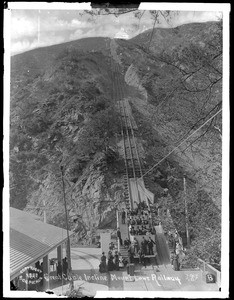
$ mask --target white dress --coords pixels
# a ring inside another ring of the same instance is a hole
[[[120,268],[124,267],[123,260],[122,256],[119,256],[119,266]]]

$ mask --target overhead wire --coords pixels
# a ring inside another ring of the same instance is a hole
[[[142,178],[147,174],[150,172],[157,166],[162,162],[169,156],[177,149],[183,144],[197,132],[210,121],[223,110],[221,109],[217,112],[205,122],[190,135],[180,143],[171,151],[165,156],[157,163],[146,172],[142,175]]]

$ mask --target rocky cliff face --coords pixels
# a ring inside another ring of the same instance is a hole
[[[62,176],[56,178],[52,175],[45,180],[38,190],[31,194],[31,198],[26,207],[25,210],[39,214],[43,218],[43,207],[36,208],[39,203],[45,202],[47,222],[66,229],[65,211],[64,208],[64,195],[66,200],[69,219],[69,228],[76,231],[76,233],[73,239],[73,244],[81,241],[85,242],[89,231],[93,237],[98,229],[116,229],[116,211],[124,197],[124,187],[122,178],[118,175],[122,170],[123,166],[123,162],[121,158],[117,159],[115,163],[110,166],[107,162],[105,153],[98,153],[89,163],[76,183],[67,180],[66,174],[64,177],[65,185],[65,189],[63,192],[62,183]],[[29,208],[34,206],[34,210]]]
[[[140,81],[137,71],[137,69],[132,63],[128,68],[125,74],[125,82],[129,85],[134,87],[139,90],[140,93],[145,99],[147,102],[147,93],[146,89],[142,86],[141,79]]]
[[[73,188],[72,187],[71,201],[73,209],[78,215],[82,216],[82,219],[88,228],[116,228],[116,208],[123,198],[123,183],[121,177],[115,176],[115,174],[108,171],[108,168],[103,154],[99,154],[94,160],[86,169],[83,174]]]

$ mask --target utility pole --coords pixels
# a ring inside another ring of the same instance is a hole
[[[183,179],[184,187],[184,197],[185,213],[185,218],[186,230],[187,244],[187,248],[190,248],[190,240],[189,231],[188,216],[187,201],[186,186],[186,179],[185,174]]]
[[[45,199],[43,199],[44,212],[43,213],[44,219],[44,223],[47,223],[46,214],[46,206]]]
[[[65,193],[64,175],[64,167],[62,166],[60,166],[60,168],[62,176],[63,195],[64,201],[65,213],[66,221],[67,239],[67,251],[68,269],[68,275],[70,275],[72,270],[71,265],[71,258],[70,245],[70,241],[68,225],[68,218],[67,209]],[[71,288],[73,285],[73,278],[71,281]]]

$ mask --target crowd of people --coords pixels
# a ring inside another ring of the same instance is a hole
[[[145,256],[150,255],[154,255],[154,256],[156,263],[156,264],[158,267],[157,252],[156,250],[154,254],[153,247],[153,246],[155,243],[150,236],[148,240],[143,237],[141,242],[139,243],[137,239],[134,236],[134,239],[132,243],[131,243],[129,239],[126,239],[124,242],[124,246],[125,244],[128,250],[128,261],[129,263],[133,263],[135,262],[135,258],[139,258],[139,263],[144,265],[146,268],[147,257]]]
[[[136,205],[136,208],[132,210],[128,209],[127,212],[127,223],[129,230],[130,235],[134,236],[137,235],[148,235],[152,234],[153,235],[155,234],[154,223],[152,219],[152,215],[150,210],[145,202],[141,202]]]
[[[155,240],[154,242],[150,236],[147,240],[143,235],[141,242],[139,242],[135,236],[132,242],[127,238],[124,240],[124,244],[125,248],[126,248],[136,255],[137,255],[140,250],[145,255],[154,255],[153,248],[154,244],[155,246]]]
[[[108,253],[108,257],[106,257],[105,252],[102,252],[101,261],[99,265],[99,272],[102,273],[113,271],[119,271],[120,268],[122,268],[127,265],[128,261],[124,259],[123,258],[120,253],[117,252],[119,251],[115,251],[113,255],[113,251],[110,250]]]
[[[156,261],[156,265],[158,265],[157,257],[157,253],[156,246],[154,251],[155,241],[150,237],[156,234],[154,226],[161,225],[161,221],[158,214],[158,209],[155,207],[151,207],[151,209],[147,206],[146,202],[142,202],[136,203],[135,201],[136,205],[134,209],[122,209],[121,215],[122,223],[127,225],[129,230],[130,238],[131,239],[127,238],[123,241],[121,237],[121,233],[120,228],[117,228],[117,236],[120,242],[121,247],[123,245],[128,251],[128,263],[134,263],[135,257],[139,258],[140,263],[146,264],[146,256],[154,256]],[[179,239],[178,233],[172,233],[168,232],[168,239],[169,247],[171,251],[171,262],[175,270],[180,270],[180,259],[182,251],[180,237]],[[114,267],[111,267],[111,263],[108,258],[108,269],[114,269]],[[139,239],[139,236],[143,236],[143,237]]]
[[[149,209],[145,202],[139,202],[134,209],[122,209],[121,215],[122,223],[127,225],[129,230],[130,240],[128,237],[122,240],[120,228],[117,228],[117,237],[120,242],[120,246],[124,245],[128,252],[128,259],[123,259],[120,253],[116,249],[112,243],[110,243],[108,259],[103,251],[100,266],[100,272],[105,272],[119,269],[129,264],[135,263],[135,259],[138,258],[140,264],[146,265],[149,256],[154,256],[157,268],[158,266],[158,256],[155,242],[150,235],[154,235],[156,234],[154,226],[162,224],[157,215],[157,208]],[[180,270],[181,264],[181,258],[183,255],[182,242],[177,232],[169,232],[167,234],[168,243],[171,251],[171,263],[175,271]],[[143,238],[139,238],[142,234]]]
[[[144,201],[137,203],[135,201],[136,206],[137,207],[131,210],[129,207],[125,212],[125,209],[123,208],[121,213],[122,223],[122,224],[126,224],[126,217],[128,226],[131,225],[149,225],[147,224],[155,225],[159,225],[157,221],[156,222],[152,220],[152,214],[153,212],[156,216],[158,214],[156,207],[152,207],[152,209],[150,210],[145,201]]]
[[[155,255],[156,265],[158,266],[157,256],[157,252],[154,254],[153,247],[153,245],[156,243],[150,238],[147,240],[143,237],[142,241],[139,245],[139,243],[135,238],[132,244],[129,239],[126,238],[124,241],[124,245],[128,250],[128,259],[124,259],[118,251],[110,250],[109,250],[107,258],[104,251],[102,254],[101,261],[99,267],[99,272],[101,273],[113,271],[117,271],[122,268],[129,264],[131,264],[135,263],[135,259],[137,258],[139,259],[139,263],[144,265],[146,268],[147,259],[146,255],[151,255]]]
[[[155,230],[153,226],[149,225],[151,226],[140,225],[142,226],[137,225],[139,226],[134,226],[130,225],[129,227],[129,231],[130,235],[134,236],[137,235],[148,235],[153,234],[151,235],[155,234]]]
[[[121,237],[121,233],[119,228],[117,228],[117,236],[120,241],[120,245],[124,245],[124,247],[128,249],[130,253],[134,252],[134,255],[139,255],[138,251],[144,255],[154,255],[153,250],[153,245],[156,243],[151,239],[150,235],[155,235],[155,229],[153,226],[155,225],[152,219],[152,215],[150,210],[145,201],[142,201],[138,203],[135,202],[136,206],[133,210],[127,209],[126,213],[123,208],[121,214],[122,220],[122,224],[126,224],[126,217],[127,219],[127,225],[129,230],[130,236],[134,237],[132,243],[128,237],[123,242]],[[139,245],[139,243],[135,236],[140,236],[138,235],[143,235],[142,240]],[[144,236],[148,237],[147,240]]]

